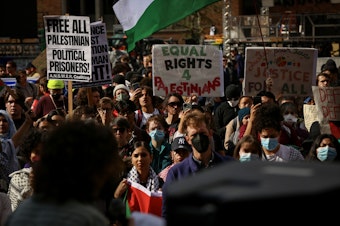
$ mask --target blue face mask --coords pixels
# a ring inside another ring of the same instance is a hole
[[[261,138],[261,144],[266,150],[271,151],[272,151],[279,145],[278,138]]]
[[[321,161],[333,161],[337,155],[336,149],[332,147],[329,147],[328,145],[326,146],[317,148],[317,158]]]
[[[253,153],[247,152],[249,153],[244,153],[240,154],[240,156],[239,161],[242,162],[254,161],[259,160],[259,155]]]
[[[154,129],[156,130],[152,130],[149,134],[151,138],[152,139],[156,140],[158,142],[163,140],[165,136],[165,134],[162,130]]]

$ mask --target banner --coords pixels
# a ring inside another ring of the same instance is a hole
[[[203,97],[219,97],[224,96],[223,86],[224,82],[222,60],[222,51],[217,48],[217,47],[209,45],[178,45],[154,44],[152,50],[153,94],[159,96],[165,96],[171,92],[175,92],[185,96],[189,96],[194,93]]]

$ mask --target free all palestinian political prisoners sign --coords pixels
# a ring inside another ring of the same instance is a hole
[[[91,48],[91,38],[90,21],[89,17],[77,16],[44,16],[46,43],[47,71],[47,79],[56,79],[68,81],[79,81],[88,82],[92,77]]]
[[[277,47],[247,47],[245,57],[245,75],[243,83],[243,91],[244,95],[254,96],[262,90],[271,91],[277,98],[281,95],[290,96],[302,96],[300,97],[312,96],[312,87],[315,83],[316,76],[317,54],[317,49],[311,48],[299,48]]]
[[[153,46],[152,54],[153,76],[153,95],[164,96],[172,92],[178,92],[180,95],[189,96],[193,93],[203,97],[217,97],[224,96],[223,83],[224,85],[222,63],[222,51],[215,46],[203,45],[175,45],[157,44]]]

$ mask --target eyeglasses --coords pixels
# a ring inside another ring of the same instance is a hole
[[[11,101],[7,101],[7,103],[11,104],[15,103],[13,104],[18,103],[14,100],[9,100]]]
[[[176,107],[180,106],[180,102],[171,102],[167,104],[172,107],[178,106]]]
[[[119,132],[120,133],[124,133],[126,129],[124,128],[113,128],[113,132],[116,133],[117,133],[118,130]]]

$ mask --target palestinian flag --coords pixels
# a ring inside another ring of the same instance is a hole
[[[113,9],[115,14],[123,28],[127,36],[128,52],[129,52],[135,48],[135,43],[140,40],[147,37],[160,30],[182,19],[200,9],[219,0],[137,0],[120,0],[113,4]]]

